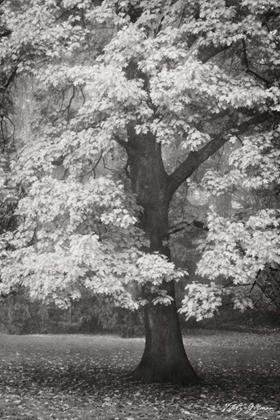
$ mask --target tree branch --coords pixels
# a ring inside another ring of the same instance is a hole
[[[67,122],[71,121],[70,120],[70,114],[72,102],[74,100],[76,92],[76,89],[74,85],[72,87],[72,94],[68,104],[64,110],[62,112],[62,116],[66,111],[67,113]]]
[[[259,79],[267,85],[267,88],[271,86],[272,84],[269,80],[265,79],[265,78],[254,71],[255,70],[250,69],[248,57],[247,52],[246,43],[243,37],[242,42],[243,48],[244,62],[246,69],[246,73],[249,73]]]
[[[4,89],[7,89],[9,86],[14,80],[16,76],[17,70],[17,68],[18,70],[17,65],[13,70],[9,77],[7,79],[4,85]]]
[[[246,71],[246,73],[249,73],[253,75],[257,78],[264,82],[267,86],[267,88],[271,87],[272,86],[272,82],[271,82],[251,69],[247,68]]]
[[[248,71],[249,68],[249,63],[248,59],[247,52],[246,44],[244,38],[242,40],[243,49],[244,61],[245,66]]]
[[[197,228],[205,230],[209,230],[208,229],[204,224],[205,223],[198,221],[194,220],[191,222],[186,221],[188,220],[183,220],[178,223],[174,225],[170,226],[168,233],[168,237],[169,236],[175,233],[179,232],[183,230],[187,227],[192,225]]]
[[[223,45],[225,46],[216,47],[213,45],[214,46],[209,46],[205,47],[198,52],[198,59],[204,64],[211,59],[222,52],[226,51],[232,46],[230,45]]]
[[[177,189],[184,181],[190,177],[197,168],[211,156],[216,152],[229,140],[228,135],[230,132],[238,134],[242,134],[248,130],[253,126],[263,123],[271,118],[272,114],[265,112],[245,121],[238,125],[236,125],[233,123],[229,124],[225,134],[224,130],[218,134],[213,137],[212,140],[199,150],[197,151],[190,152],[187,158],[175,169],[173,173],[169,175],[168,188],[168,192],[170,200]]]
[[[129,145],[128,141],[126,141],[122,139],[116,134],[114,134],[114,140],[126,150],[126,152],[128,151],[129,147]]]
[[[129,179],[131,178],[130,175],[128,167],[129,169],[129,158],[128,158],[126,163],[124,167],[124,171],[126,175]]]

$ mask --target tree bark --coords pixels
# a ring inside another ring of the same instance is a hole
[[[145,349],[140,363],[132,373],[130,378],[148,383],[170,383],[184,386],[199,383],[199,379],[187,357],[183,343],[178,317],[175,300],[170,305],[166,306],[161,304],[155,305],[149,303],[145,308]],[[166,289],[169,295],[175,299],[174,286],[173,282],[163,284],[164,289]]]
[[[145,331],[146,339],[144,353],[139,365],[131,374],[132,379],[150,383],[154,382],[186,385],[199,383],[199,379],[188,359],[183,343],[175,300],[175,287],[174,282],[166,282],[163,278],[162,288],[174,299],[170,305],[158,304],[154,305],[152,301],[154,297],[148,284],[143,289],[143,297],[149,302],[145,307]],[[163,165],[160,146],[151,133],[136,136],[133,127],[128,130],[129,138],[127,149],[133,193],[136,193],[138,203],[144,208],[144,213],[141,219],[141,226],[149,238],[150,242],[149,253],[158,252],[170,258],[169,246],[165,243],[168,236],[168,213],[170,198],[168,191],[168,177]]]

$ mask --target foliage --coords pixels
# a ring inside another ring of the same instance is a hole
[[[200,274],[215,281],[220,275],[229,279],[230,288],[223,288],[218,284],[188,286],[189,296],[184,299],[181,311],[189,316],[211,316],[220,305],[222,295],[231,293],[235,307],[242,310],[252,305],[245,286],[253,285],[259,272],[277,266],[280,262],[278,202],[251,206],[247,197],[257,190],[277,191],[279,187],[279,64],[279,5],[277,0],[243,1],[116,1],[110,0],[99,2],[73,0],[55,1],[31,0],[23,4],[13,1],[1,2],[1,25],[8,35],[1,37],[0,50],[3,75],[16,71],[18,84],[29,81],[28,101],[18,105],[17,113],[27,117],[17,135],[14,152],[9,157],[8,179],[2,174],[3,186],[13,182],[16,222],[11,229],[4,228],[1,237],[1,293],[7,294],[21,285],[29,288],[32,297],[53,300],[62,307],[68,307],[70,300],[81,298],[81,289],[86,288],[96,294],[112,296],[118,305],[134,310],[147,303],[141,294],[142,288],[150,287],[153,303],[170,304],[172,299],[161,286],[163,280],[168,282],[182,278],[186,271],[177,268],[164,254],[163,248],[169,237],[168,226],[163,227],[165,237],[159,236],[157,250],[150,248],[152,224],[143,230],[143,219],[154,203],[146,191],[157,179],[147,177],[144,164],[140,169],[132,161],[132,148],[137,144],[137,162],[142,162],[142,147],[152,144],[158,149],[165,169],[165,200],[175,202],[184,183],[227,142],[231,148],[227,173],[208,172],[201,184],[202,191],[207,190],[212,196],[239,191],[245,198],[245,204],[238,203],[238,212],[233,207],[228,217],[222,217],[215,208],[209,212],[207,238],[199,247],[203,255],[198,267]]]

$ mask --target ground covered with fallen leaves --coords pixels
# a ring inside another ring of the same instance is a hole
[[[9,336],[0,334],[0,419],[37,420],[58,419],[138,420],[159,420],[244,419],[280,419],[280,333],[260,334],[233,332],[212,331],[207,332],[192,333],[185,338],[187,352],[194,367],[205,382],[199,386],[184,388],[158,384],[148,385],[128,381],[124,375],[139,362],[144,346],[144,340],[140,338],[132,339],[124,339],[113,336],[56,335]]]

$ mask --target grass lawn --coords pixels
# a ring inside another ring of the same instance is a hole
[[[0,419],[38,420],[45,419],[151,420],[156,419],[164,420],[239,419],[280,419],[280,333],[264,334],[213,331],[194,333],[184,339],[190,360],[197,371],[205,381],[204,385],[187,388],[182,388],[166,385],[147,385],[127,381],[124,374],[130,370],[139,362],[143,349],[144,339],[124,339],[113,336],[60,335],[39,335],[17,336],[0,335]]]

